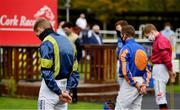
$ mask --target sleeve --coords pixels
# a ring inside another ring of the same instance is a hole
[[[149,85],[151,77],[151,68],[149,64],[147,64],[146,68],[144,69],[146,69],[143,75],[144,84],[148,87],[149,87]]]
[[[125,79],[129,84],[139,89],[140,87],[139,83],[138,83],[134,77],[133,77],[131,72],[129,68],[129,60],[130,54],[128,50],[129,49],[125,49],[125,51],[123,48],[122,54],[120,55],[121,59],[120,57],[122,65],[122,72]]]
[[[160,52],[161,54],[161,58],[163,62],[169,71],[172,71],[172,59],[169,54],[168,50],[164,50]]]
[[[67,88],[66,88],[69,92],[72,88],[76,88],[79,82],[80,77],[78,71],[77,72],[78,64],[77,59],[75,59],[73,66],[73,70],[68,79],[67,84]]]
[[[160,51],[161,58],[163,62],[169,71],[172,71],[172,54],[171,56],[172,52],[171,46],[170,42],[166,41],[161,41],[163,42],[159,42],[158,47]]]
[[[61,90],[60,89],[55,81],[53,74],[53,54],[54,56],[53,51],[53,47],[51,43],[47,41],[45,41],[40,47],[40,51],[41,59],[40,57],[41,65],[41,71],[42,77],[45,81],[46,84],[49,89],[58,95],[62,94],[61,93]]]
[[[79,38],[78,37],[75,41],[76,51],[77,49],[77,58],[78,62],[79,62],[82,56],[82,51],[81,42]]]

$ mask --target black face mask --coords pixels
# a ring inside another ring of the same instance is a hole
[[[52,33],[54,33],[53,29],[49,28],[47,29],[46,29],[38,36],[41,41],[43,41],[45,37]]]
[[[121,32],[117,30],[116,31],[118,39],[120,39],[124,45],[125,42],[125,40],[124,42],[121,36]]]
[[[94,32],[98,35],[101,33],[98,32]]]
[[[121,32],[117,30],[116,29],[117,37],[121,37]]]

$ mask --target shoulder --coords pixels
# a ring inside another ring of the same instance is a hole
[[[165,33],[165,30],[162,30],[159,32],[164,33]]]
[[[170,30],[171,35],[172,34],[174,34],[176,33],[172,30]]]
[[[48,40],[41,43],[43,44],[40,45],[40,49],[41,51],[47,49],[49,49],[53,48],[53,44],[49,41]]]
[[[137,43],[136,43],[139,49],[143,50],[144,52],[145,50],[145,49],[141,44]]]
[[[41,47],[45,46],[50,47],[48,46],[53,46],[53,44],[48,40],[44,41],[43,41],[40,46]]]
[[[92,37],[93,32],[91,31],[93,30],[89,30],[88,33],[88,38]]]
[[[47,55],[48,54],[53,53],[54,50],[53,45],[50,41],[44,41],[40,46],[40,48],[39,48],[41,56]]]
[[[171,45],[169,40],[164,36],[163,35],[161,36],[160,37],[157,42],[159,50],[160,49],[165,49],[170,48]]]
[[[79,36],[75,33],[72,33],[72,36],[76,38]]]
[[[122,54],[120,55],[124,54],[128,54],[130,50],[130,49],[128,45],[124,45],[122,48],[120,53]]]

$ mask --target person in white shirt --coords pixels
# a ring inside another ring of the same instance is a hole
[[[87,20],[86,22],[85,14],[83,13],[81,13],[80,16],[76,21],[76,25],[80,28],[82,29],[80,30],[82,30],[86,29],[87,25]]]
[[[176,40],[175,33],[171,28],[171,24],[168,22],[166,22],[164,28],[161,32],[166,38],[169,38],[167,39],[171,42],[172,50],[173,54],[172,52],[172,59],[175,59],[176,57]]]

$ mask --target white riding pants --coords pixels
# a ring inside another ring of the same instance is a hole
[[[45,82],[46,81],[42,80],[39,94],[38,101],[38,110],[67,110],[67,103],[64,103],[59,100],[59,96],[50,90],[45,83]],[[67,90],[66,89],[67,81],[67,79],[63,79],[61,80],[56,80],[56,82],[59,88],[63,91]]]
[[[163,64],[154,64],[152,72],[152,76],[154,81],[154,85],[155,95],[156,102],[158,105],[163,104],[167,104],[166,95],[166,85],[169,79],[169,74],[167,69],[165,65]]]
[[[142,95],[138,92],[137,88],[132,86],[124,79],[122,82],[121,87],[118,93],[118,95],[116,99],[116,103],[115,110],[139,110],[141,109]],[[137,81],[141,84],[142,84],[143,80],[143,78],[141,77],[135,77]]]

